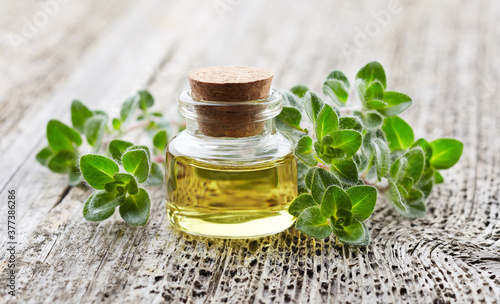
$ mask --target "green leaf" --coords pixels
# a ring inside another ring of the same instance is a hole
[[[325,104],[319,113],[315,125],[315,132],[317,140],[322,140],[324,136],[329,135],[333,135],[333,133],[339,129],[339,122],[338,117],[336,113],[330,105]]]
[[[159,117],[163,117],[163,113],[159,112],[152,112],[150,113],[152,116]]]
[[[107,119],[107,117],[102,115],[94,115],[86,121],[85,128],[85,132],[88,144],[95,148],[96,152],[100,147],[101,146],[105,131]]]
[[[124,196],[114,196],[116,195],[105,191],[98,191],[90,196],[85,203],[83,211],[84,218],[89,221],[101,221],[106,219],[113,215],[115,208],[124,202],[125,198]]]
[[[424,199],[428,197],[431,193],[434,183],[432,179],[431,180],[425,181],[420,180],[415,186],[415,188],[419,190],[423,193],[424,197]]]
[[[137,182],[133,176],[129,174],[125,173],[115,173],[113,177],[115,181],[122,182],[126,187],[128,193],[131,194],[136,194],[138,191],[138,186]]]
[[[304,97],[304,104],[305,110],[311,122],[316,122],[316,120],[324,104],[322,100],[314,93],[308,91]]]
[[[56,173],[70,173],[74,169],[77,157],[77,155],[72,151],[59,151],[54,154],[48,161],[47,166],[50,170]]]
[[[316,166],[318,162],[314,155],[312,143],[312,138],[308,136],[304,136],[299,139],[299,140],[295,149],[295,153],[299,159],[307,165],[312,166]]]
[[[414,134],[412,129],[404,120],[397,116],[391,117],[386,117],[383,124],[382,129],[385,134],[388,141],[391,151],[398,150],[398,149],[405,150],[413,144],[414,138]]]
[[[139,103],[140,107],[143,111],[147,111],[146,110],[154,105],[154,99],[150,92],[146,90],[142,90],[138,91],[139,99]]]
[[[332,230],[327,219],[322,216],[319,206],[314,206],[306,209],[301,213],[297,220],[296,224],[296,228],[300,231],[306,234],[314,237],[319,239],[326,238],[331,234]]]
[[[419,180],[424,170],[425,160],[424,153],[421,148],[414,148],[406,153],[394,163],[391,167],[391,177],[397,182],[403,178],[411,178],[412,184],[416,184]]]
[[[290,93],[291,91],[292,93],[302,99],[309,90],[306,85],[296,85],[290,89]]]
[[[367,130],[371,130],[379,128],[382,125],[383,121],[383,117],[379,114],[375,112],[368,112],[364,113],[359,111],[355,111],[354,114],[357,117],[361,120],[362,124]]]
[[[104,188],[106,192],[112,193],[112,194],[116,195],[120,194],[120,195],[125,193],[126,188],[126,184],[120,181],[113,181],[108,183],[106,183]]]
[[[343,228],[342,230],[338,229],[333,229],[334,234],[341,243],[357,246],[365,246],[369,244],[370,240],[369,232],[365,224],[353,218],[353,222],[348,226]]]
[[[435,171],[434,174],[434,180],[436,184],[440,184],[444,182],[444,179],[441,174],[437,171]]]
[[[341,150],[345,153],[342,158],[351,158],[359,149],[361,145],[362,141],[362,136],[359,132],[351,130],[341,130],[334,133],[332,137],[333,141],[329,146],[335,149]]]
[[[433,152],[431,144],[426,140],[422,138],[420,138],[410,147],[413,148],[414,148],[418,146],[422,148],[425,154],[425,159],[429,161],[432,156]]]
[[[376,82],[380,83],[385,90],[386,86],[386,79],[385,72],[382,66],[379,62],[374,61],[369,63],[360,69],[356,76],[356,82],[370,84]]]
[[[327,78],[323,84],[323,90],[324,94],[330,97],[336,104],[340,106],[344,106],[348,98],[350,86],[349,82],[347,78],[341,71],[335,70],[329,74]]]
[[[114,160],[121,161],[122,154],[126,151],[126,149],[132,146],[133,146],[133,144],[129,142],[121,140],[112,140],[109,145],[109,149],[108,147],[110,153]]]
[[[319,205],[315,202],[310,194],[306,194],[304,193],[295,198],[290,205],[288,209],[288,212],[295,217],[299,217],[302,212],[306,209],[313,206],[317,206]]]
[[[83,103],[82,103],[78,100],[73,100],[72,104],[71,105],[71,118],[73,127],[78,130],[78,131],[83,133],[86,120],[94,115],[93,114]]]
[[[353,185],[357,184],[358,180],[358,169],[356,164],[352,158],[348,159],[333,160],[329,170],[342,182],[348,184]]]
[[[354,217],[355,218],[360,221],[364,221],[372,214],[377,201],[377,191],[375,187],[362,185],[363,186],[356,186],[348,188],[346,191],[351,200],[352,206],[351,212]]]
[[[158,150],[163,151],[165,148],[167,144],[168,140],[168,138],[166,130],[160,130],[154,135],[153,140],[153,144]]]
[[[92,154],[88,154],[80,157],[80,169],[84,179],[90,186],[96,189],[100,190],[104,189],[104,185],[114,180],[113,175],[119,171],[118,165],[112,160],[106,157],[99,155]]]
[[[340,118],[339,119],[339,129],[342,130],[353,130],[357,131],[361,133],[363,131],[363,127],[361,121],[358,117],[342,117]]]
[[[149,174],[150,170],[150,166],[151,164],[149,159],[148,152],[144,149],[140,149],[134,148],[138,146],[132,146],[125,151],[122,156],[122,164],[126,172],[133,174],[136,177],[138,182],[141,183],[145,182]]]
[[[49,120],[47,127],[47,137],[50,148],[55,152],[63,151],[64,150],[69,151],[74,150],[73,144],[79,146],[83,143],[80,134],[74,129],[57,120]]]
[[[150,186],[154,186],[162,184],[164,181],[164,174],[159,164],[152,162],[151,164],[151,168],[150,173],[146,181],[146,184]]]
[[[376,171],[379,181],[388,173],[391,166],[390,151],[389,147],[384,140],[378,138],[374,138],[371,142],[372,148],[372,153],[373,157],[376,167]]]
[[[463,143],[457,140],[453,139],[446,138],[442,138],[434,141],[430,143],[432,147],[433,154],[430,160],[431,165],[437,169],[446,169],[450,168],[456,164],[460,158],[463,150]]]
[[[385,107],[388,105],[383,100],[384,89],[382,85],[380,83],[376,82],[374,83],[373,83],[367,88],[365,93],[364,98],[360,98],[364,106],[369,109],[380,109]]]
[[[388,105],[383,108],[377,110],[381,113],[386,116],[394,116],[399,114],[411,106],[412,102],[410,97],[402,93],[395,92],[389,91],[385,91],[383,97],[383,101]]]
[[[72,171],[69,174],[69,185],[72,186],[76,186],[80,185],[83,181],[83,178],[78,168],[75,163]]]
[[[119,130],[121,126],[121,121],[119,119],[115,118],[113,118],[112,123],[113,129],[115,130]]]
[[[312,189],[312,185],[315,171],[319,168],[317,167],[310,167],[307,171],[304,178],[306,187],[311,190]]]
[[[53,154],[52,149],[51,151],[50,147],[44,147],[43,149],[39,151],[35,157],[38,162],[43,166],[47,166],[50,158]]]
[[[345,210],[350,211],[352,207],[350,198],[344,190],[336,185],[333,185],[328,187],[324,193],[321,203],[321,213],[324,217],[328,218],[333,217],[338,221],[341,217],[336,213],[340,210]]]
[[[318,168],[314,171],[311,187],[311,193],[314,200],[319,204],[322,202],[323,196],[327,188],[333,185],[341,186],[340,182],[332,173],[325,170],[326,169]]]
[[[304,193],[308,193],[308,189],[305,183],[305,179],[307,172],[308,171],[310,167],[303,163],[302,161],[298,160],[297,163],[297,180],[298,180],[297,184],[298,190],[298,194]]]
[[[284,107],[288,107],[297,109],[298,110],[302,113],[303,109],[303,103],[301,99],[300,98],[304,96],[300,97],[292,92],[286,91],[280,91],[281,96],[282,94],[283,99],[283,103]],[[304,94],[305,96],[305,91]]]
[[[120,214],[124,221],[132,225],[141,226],[146,224],[149,218],[150,213],[151,203],[148,192],[140,187],[138,193],[134,195],[129,195],[125,200],[120,206],[119,210]]]
[[[396,210],[401,214],[406,217],[411,218],[418,218],[424,216],[426,212],[426,208],[424,202],[424,195],[422,191],[413,188],[407,191],[402,187],[397,185],[390,179],[388,180],[389,188],[387,194],[388,199],[392,202]]]
[[[300,126],[302,116],[299,110],[295,108],[289,107],[283,107],[282,111],[281,112],[276,118],[276,120],[294,129],[301,131],[303,131],[303,130]]]
[[[126,100],[125,101],[122,105],[120,111],[120,116],[122,121],[124,125],[129,122],[139,105],[138,102],[139,97],[137,95],[133,95]]]

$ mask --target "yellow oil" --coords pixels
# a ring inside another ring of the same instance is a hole
[[[296,161],[294,155],[290,154],[285,157],[257,164],[246,165],[240,164],[233,166],[221,166],[198,161],[185,156],[175,157],[168,152],[167,157],[167,212],[171,223],[179,229],[192,234],[228,238],[247,238],[258,237],[272,234],[285,230],[293,224],[294,219],[287,211],[289,204],[297,195],[297,174]]]

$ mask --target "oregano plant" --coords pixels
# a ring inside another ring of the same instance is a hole
[[[110,119],[108,114],[99,110],[92,111],[80,101],[74,100],[71,105],[71,127],[58,120],[50,120],[47,126],[47,136],[48,146],[42,149],[36,156],[37,161],[56,173],[69,174],[69,185],[75,186],[84,183],[96,190],[85,202],[83,210],[83,217],[90,221],[102,221],[112,216],[117,207],[123,220],[132,225],[145,225],[149,218],[151,203],[149,195],[144,185],[153,186],[162,184],[164,179],[163,166],[165,149],[168,141],[168,130],[172,133],[172,125],[164,119],[162,113],[150,111],[155,99],[147,90],[140,90],[123,103],[118,117]],[[153,154],[148,146],[134,144],[121,138],[136,129],[141,129],[152,137]],[[88,149],[93,153],[81,153]],[[82,138],[86,138],[86,146]]]
[[[398,116],[412,104],[412,99],[405,94],[387,90],[386,74],[380,63],[371,61],[357,73],[354,84],[360,103],[358,108],[347,108],[350,90],[350,81],[341,71],[335,70],[329,74],[323,84],[323,92],[327,97],[326,102],[302,84],[283,92],[285,106],[276,121],[278,127],[296,142],[295,153],[299,160],[299,196],[290,204],[289,213],[297,218],[296,229],[317,238],[326,238],[332,234],[342,243],[354,245],[367,245],[369,241],[369,232],[364,222],[373,212],[379,194],[387,198],[398,212],[408,218],[422,217],[426,212],[425,201],[429,196],[434,185],[444,182],[439,170],[448,169],[457,163],[462,153],[463,145],[460,141],[448,138],[439,139],[429,142],[422,138],[415,140],[411,126]]]

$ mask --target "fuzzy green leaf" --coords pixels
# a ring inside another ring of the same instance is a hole
[[[89,221],[101,221],[106,219],[113,215],[115,208],[124,202],[125,198],[123,195],[119,196],[105,191],[98,191],[90,196],[85,203],[83,211],[84,218]]]
[[[316,120],[324,104],[322,100],[314,93],[308,91],[304,97],[304,104],[305,110],[311,122],[316,122]]]
[[[80,169],[84,179],[90,186],[96,189],[100,190],[104,189],[104,185],[114,180],[114,174],[118,172],[119,168],[117,164],[112,160],[106,157],[99,155],[91,154],[81,156],[80,161]]]
[[[72,151],[59,151],[52,155],[48,161],[47,166],[50,170],[56,173],[71,173],[74,169],[77,158],[77,155]]]
[[[383,121],[383,117],[379,114],[373,111],[364,113],[355,110],[354,115],[360,119],[365,129],[370,130],[376,129],[380,127],[382,125]]]
[[[339,241],[345,244],[357,246],[365,246],[369,244],[370,240],[369,232],[365,224],[355,219],[353,219],[352,223],[348,226],[341,229],[333,228],[333,232]]]
[[[123,167],[127,172],[132,174],[136,177],[138,182],[141,183],[145,182],[149,174],[150,170],[150,165],[151,165],[147,151],[143,149],[135,149],[136,146],[132,146],[125,151],[122,156],[122,163]]]
[[[290,93],[291,91],[292,93],[302,99],[309,90],[307,86],[303,85],[296,85],[290,89]]]
[[[434,180],[436,184],[440,184],[444,182],[444,179],[442,175],[437,171],[435,171],[434,174]]]
[[[330,105],[325,104],[319,113],[315,125],[315,132],[317,140],[322,140],[324,136],[329,135],[333,135],[333,133],[339,129],[339,122],[338,117],[336,113]]]
[[[342,117],[340,118],[339,119],[339,129],[344,130],[353,130],[357,131],[361,133],[363,131],[363,127],[361,121],[358,117]]]
[[[138,103],[139,98],[137,95],[133,95],[126,100],[125,101],[122,105],[120,111],[120,116],[123,125],[127,124],[132,118],[132,117],[139,105],[139,101]]]
[[[138,193],[134,195],[129,195],[125,200],[120,206],[119,210],[120,214],[124,221],[132,225],[141,226],[145,225],[149,218],[150,213],[151,203],[148,192],[140,187]]]
[[[129,142],[121,140],[112,140],[109,145],[109,149],[108,147],[110,153],[114,160],[121,161],[122,154],[130,147],[134,145],[133,144]]]
[[[346,191],[351,200],[352,206],[351,212],[354,217],[355,218],[360,221],[364,221],[372,214],[377,201],[377,191],[375,187],[362,185],[348,188]]]
[[[78,100],[73,100],[72,104],[71,105],[71,118],[73,127],[82,133],[84,132],[84,128],[86,120],[91,117],[93,116],[93,112],[88,109],[85,105]]]
[[[374,138],[371,142],[372,148],[372,153],[373,157],[376,167],[376,171],[379,182],[389,171],[391,166],[390,151],[389,147],[384,140],[378,138]]]
[[[154,135],[153,140],[153,144],[159,151],[163,151],[165,148],[167,144],[168,140],[168,138],[166,130],[160,130]]]
[[[362,136],[359,132],[352,130],[341,130],[336,132],[332,135],[332,139],[333,139],[332,143],[328,146],[338,150],[342,150],[344,153],[343,158],[351,158],[359,149],[361,145],[362,141]]]
[[[104,135],[106,127],[107,117],[102,115],[94,115],[87,120],[85,124],[84,130],[85,136],[86,134],[87,141],[91,146],[95,148],[96,152],[100,148]]]
[[[383,97],[383,101],[388,105],[383,108],[377,110],[381,113],[386,116],[394,116],[399,114],[411,106],[412,102],[410,97],[402,93],[395,92],[389,91],[385,91]]]
[[[330,167],[330,171],[342,182],[348,184],[353,185],[357,184],[358,180],[358,169],[356,164],[352,158],[348,159],[333,160]]]
[[[404,189],[404,187],[398,185],[390,179],[388,181],[389,185],[389,189],[386,195],[392,203],[397,211],[404,216],[410,218],[418,218],[424,216],[426,212],[426,208],[424,202],[424,195],[422,191],[413,188],[408,191]]]
[[[425,159],[429,161],[432,156],[433,152],[431,144],[426,140],[422,138],[420,138],[410,147],[413,148],[414,148],[418,146],[422,148],[425,154]]]
[[[83,143],[80,134],[76,130],[57,120],[49,120],[47,127],[47,137],[50,148],[55,152],[64,151],[70,151],[74,150],[74,145],[79,146]]]
[[[385,90],[386,86],[386,77],[385,72],[382,66],[379,62],[374,61],[367,64],[363,67],[359,71],[356,76],[356,82],[370,84],[376,82],[380,83]]]
[[[350,198],[344,190],[336,185],[333,185],[328,187],[324,193],[321,203],[321,213],[324,217],[328,218],[333,217],[337,220],[341,219],[341,214],[337,214],[339,210],[345,210],[350,211],[352,207]]]
[[[152,162],[151,164],[151,168],[150,173],[146,181],[146,184],[150,186],[154,186],[162,184],[164,181],[164,174],[159,164]]]
[[[307,165],[312,166],[316,166],[318,162],[314,155],[312,138],[308,136],[304,136],[299,139],[299,140],[295,149],[295,153],[299,159]]]
[[[52,149],[51,151],[50,147],[44,147],[43,149],[38,152],[35,158],[41,165],[46,166],[48,165],[48,162],[50,158],[53,154]]]
[[[322,202],[323,196],[326,189],[332,185],[336,185],[340,187],[341,185],[340,181],[330,172],[326,170],[321,168],[317,168],[314,172],[312,181],[311,190],[311,194],[315,201],[319,204]]]
[[[291,107],[283,107],[282,111],[281,112],[276,118],[277,122],[279,121],[279,122],[284,124],[291,128],[301,131],[303,131],[300,125],[302,117],[301,113],[298,109]]]
[[[310,167],[307,171],[304,179],[306,187],[310,190],[312,189],[312,185],[315,171],[319,168],[317,167]]]
[[[350,86],[349,82],[347,78],[341,71],[335,70],[329,74],[327,78],[323,84],[323,90],[324,94],[330,97],[335,103],[340,106],[344,106],[348,98]]]
[[[430,160],[431,165],[437,169],[446,169],[450,168],[456,164],[460,158],[463,150],[463,143],[457,140],[453,139],[446,138],[442,138],[434,141],[430,143],[432,147],[433,154]]]
[[[139,105],[142,110],[145,111],[154,105],[154,99],[150,92],[146,90],[140,90],[139,92],[138,90],[139,100]]]
[[[397,182],[404,178],[411,178],[412,184],[416,184],[419,180],[423,173],[425,164],[425,158],[424,153],[422,149],[418,147],[411,150],[405,153],[402,157],[395,161],[391,167],[391,177]]]
[[[282,95],[284,107],[288,107],[297,109],[298,110],[302,113],[303,109],[303,103],[301,99],[300,98],[304,96],[299,96],[292,91],[291,92],[287,91],[280,91],[281,96]],[[305,96],[305,91],[304,94]]]
[[[313,206],[318,206],[318,205],[313,199],[311,195],[309,194],[304,193],[295,198],[290,205],[288,209],[288,212],[295,217],[299,217],[302,212],[306,209]]]
[[[136,194],[138,191],[138,185],[136,180],[132,175],[125,173],[116,173],[114,176],[114,180],[120,182],[122,182],[125,186],[129,194]]]
[[[398,150],[398,149],[405,150],[413,144],[414,140],[414,134],[412,129],[404,120],[397,116],[391,117],[386,117],[383,124],[382,129],[385,134],[388,141],[391,151]]]
[[[328,220],[322,216],[319,206],[314,206],[306,209],[301,213],[297,220],[296,225],[296,229],[306,234],[314,237],[319,239],[326,238],[332,233],[332,229],[329,224]]]

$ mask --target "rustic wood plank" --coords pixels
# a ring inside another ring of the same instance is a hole
[[[26,204],[19,211],[26,223],[19,225],[20,239],[18,301],[30,303],[96,302],[251,303],[291,302],[298,303],[350,302],[383,303],[391,302],[422,303],[470,302],[495,303],[500,297],[500,165],[500,103],[497,98],[500,73],[498,31],[494,25],[500,14],[498,1],[483,1],[479,3],[445,1],[438,3],[401,1],[402,12],[390,17],[386,26],[348,57],[342,53],[342,43],[354,44],[353,36],[375,18],[370,12],[388,9],[387,1],[331,2],[256,1],[233,4],[221,20],[209,2],[189,22],[175,24],[165,33],[160,31],[141,36],[144,44],[158,47],[159,40],[167,34],[167,40],[154,52],[136,47],[130,51],[143,64],[151,64],[153,72],[149,84],[158,101],[157,107],[172,116],[176,116],[175,95],[188,84],[183,75],[190,68],[218,64],[247,64],[267,67],[276,72],[275,87],[286,88],[302,81],[317,91],[326,74],[333,68],[341,68],[353,76],[357,68],[369,60],[378,59],[385,65],[391,89],[407,91],[416,103],[404,117],[416,127],[417,134],[431,139],[448,135],[463,140],[466,148],[459,164],[445,173],[446,183],[437,187],[428,203],[429,214],[413,222],[402,218],[383,200],[368,223],[372,237],[372,244],[365,248],[342,246],[331,240],[314,240],[292,229],[277,235],[255,240],[223,240],[189,236],[176,231],[167,223],[164,206],[165,187],[151,189],[154,207],[147,227],[132,227],[123,223],[117,215],[102,223],[87,223],[81,216],[82,203],[89,193],[85,189],[73,188],[52,208],[65,188],[65,180],[33,165],[33,145],[19,143],[5,155],[12,159],[16,149],[29,148],[15,162],[22,165],[3,186],[21,188],[19,201]],[[51,101],[29,126],[31,133],[45,123],[49,116],[67,115],[67,101],[76,96],[95,106],[102,100],[116,100],[102,107],[110,111],[127,89],[146,82],[139,66],[128,66],[119,61],[107,63],[115,46],[127,44],[123,36],[152,11],[160,10],[148,1],[144,9],[131,11],[118,20],[114,30],[102,36],[92,50],[88,50],[84,61],[63,85],[63,92],[54,92]],[[173,11],[167,18],[190,16],[197,4],[190,8],[163,4]],[[99,72],[103,74],[104,84],[88,79]],[[120,70],[120,78],[114,78],[111,69]],[[0,206],[0,214],[5,214],[5,206]],[[97,90],[88,93],[89,86]],[[169,36],[173,29],[178,35]]]

